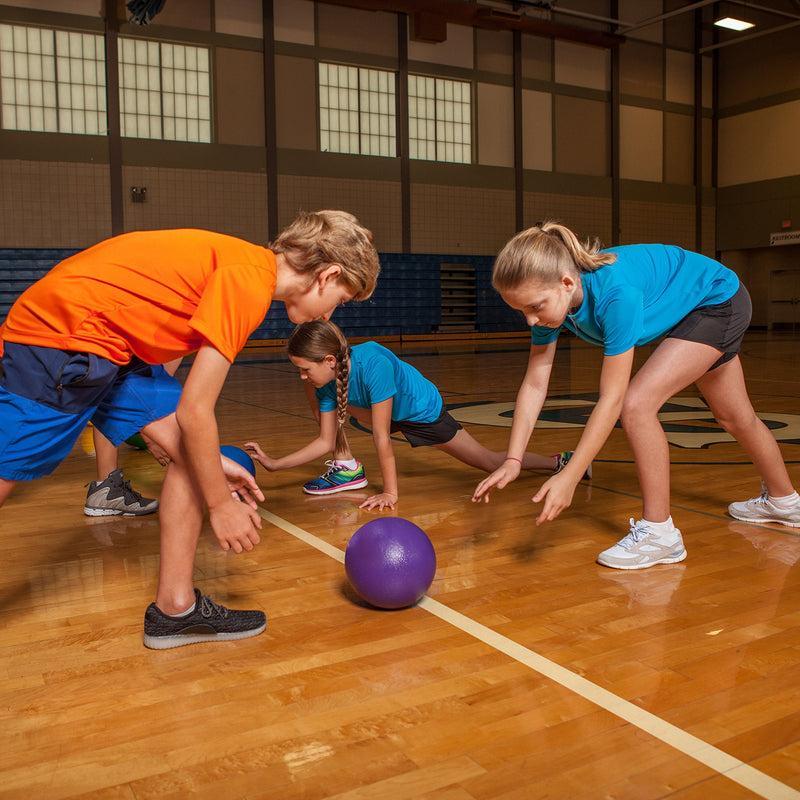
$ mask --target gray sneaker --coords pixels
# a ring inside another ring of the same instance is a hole
[[[636,521],[629,519],[631,527],[629,534],[615,545],[601,553],[596,560],[603,566],[619,569],[642,569],[658,564],[668,564],[683,561],[687,556],[680,531],[673,526],[671,533],[659,536],[642,520]]]
[[[109,474],[107,478],[101,482],[92,481],[89,486],[83,513],[88,516],[104,516],[113,515],[136,516],[150,514],[158,510],[159,500],[151,498],[145,498],[131,487],[129,482],[123,479],[122,469],[118,468]]]
[[[228,641],[253,637],[263,632],[266,627],[266,616],[263,612],[254,610],[250,611],[231,610],[214,602],[209,596],[203,595],[195,588],[195,608],[192,613],[185,617],[172,617],[165,614],[153,603],[146,610],[144,621],[144,633],[143,642],[146,647],[153,649],[168,649],[201,642]]]
[[[760,496],[743,502],[731,503],[728,508],[730,515],[736,519],[752,523],[776,523],[790,527],[800,527],[800,499],[790,509],[783,509],[776,506],[770,500],[767,489],[763,487]]]

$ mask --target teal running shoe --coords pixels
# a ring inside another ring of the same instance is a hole
[[[304,484],[303,491],[312,495],[324,495],[362,488],[368,484],[363,466],[360,462],[354,470],[339,465],[334,461],[325,461],[329,468],[322,476]]]

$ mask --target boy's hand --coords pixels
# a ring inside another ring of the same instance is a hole
[[[221,456],[222,465],[229,489],[233,498],[239,498],[256,511],[258,507],[256,500],[263,502],[265,498],[251,473],[244,467],[225,456]]]
[[[223,550],[232,550],[236,553],[252,550],[261,540],[257,529],[261,529],[261,520],[258,514],[246,504],[231,497],[230,500],[209,510],[209,515],[213,531]]]
[[[564,473],[559,473],[546,481],[532,499],[533,503],[545,502],[542,510],[536,519],[536,526],[556,519],[562,511],[570,505],[572,501],[576,484]]]
[[[266,455],[257,442],[248,442],[243,445],[244,449],[268,471],[274,471],[274,462],[275,460]]]
[[[519,476],[521,469],[521,465],[515,460],[507,460],[496,470],[490,475],[478,484],[472,497],[472,502],[478,502],[482,499],[488,503],[489,501],[489,495],[492,488],[503,489],[506,485],[514,480]]]
[[[379,493],[368,498],[358,507],[370,510],[376,508],[379,510],[383,510],[384,508],[393,509],[398,500],[398,496],[387,492]]]

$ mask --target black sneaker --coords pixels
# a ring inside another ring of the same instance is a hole
[[[107,478],[101,482],[94,481],[90,482],[83,513],[88,516],[102,516],[113,515],[136,516],[150,514],[158,510],[159,500],[151,498],[145,498],[131,487],[129,482],[123,479],[122,469],[118,468],[109,474]]]
[[[223,606],[219,605],[195,588],[195,610],[188,616],[179,618],[167,616],[153,602],[146,610],[144,621],[144,646],[153,649],[167,649],[202,642],[237,640],[257,636],[266,629],[266,615],[260,611],[230,610]]]

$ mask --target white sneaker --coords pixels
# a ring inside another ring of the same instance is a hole
[[[753,523],[776,523],[791,527],[800,527],[800,499],[790,509],[783,509],[775,506],[769,497],[766,487],[764,487],[759,497],[742,502],[731,503],[728,508],[730,515],[736,519]]]
[[[679,562],[686,558],[686,552],[680,531],[674,525],[670,534],[660,535],[655,532],[642,520],[635,522],[631,517],[629,521],[631,526],[630,532],[617,544],[601,553],[596,560],[603,566],[619,569],[642,569],[658,564],[667,564]]]

